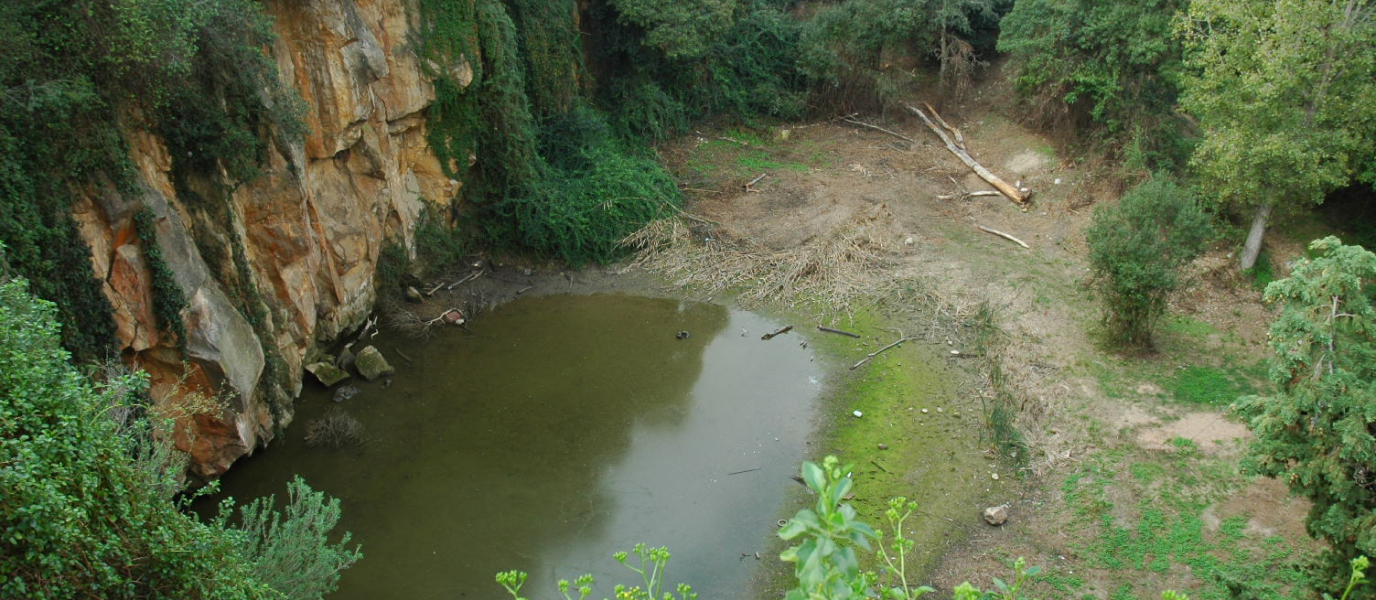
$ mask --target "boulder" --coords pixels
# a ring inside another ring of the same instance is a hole
[[[305,370],[310,373],[326,387],[331,387],[340,382],[346,380],[350,377],[348,373],[340,369],[330,362],[322,362],[311,363],[305,367]]]
[[[1009,516],[1007,503],[999,506],[988,507],[983,512],[983,517],[986,522],[993,526],[1000,526],[1007,522]]]
[[[361,392],[357,386],[351,385],[344,385],[337,389],[333,395],[332,400],[337,403],[351,399]]]
[[[344,346],[341,350],[339,355],[334,361],[335,366],[346,371],[354,367],[356,358],[352,350],[352,344]]]
[[[364,379],[371,381],[394,374],[395,370],[375,347],[367,346],[357,353],[355,360],[355,365],[359,373]]]

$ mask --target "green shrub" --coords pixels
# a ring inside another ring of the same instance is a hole
[[[1250,280],[1253,287],[1258,290],[1263,292],[1270,283],[1276,280],[1274,269],[1274,265],[1268,251],[1264,249],[1258,254],[1257,261],[1253,266],[1242,273]]]
[[[1096,210],[1087,234],[1093,277],[1104,305],[1104,323],[1109,342],[1115,346],[1140,349],[1150,347],[1153,328],[1166,310],[1169,294],[1179,287],[1178,271],[1181,266],[1196,257],[1211,233],[1210,218],[1189,189],[1179,186],[1167,177],[1158,176],[1130,190],[1116,205],[1102,206]]]
[[[338,518],[337,505],[297,483],[284,518],[269,517],[262,506],[247,530],[230,526],[226,516],[206,524],[181,510],[183,503],[172,498],[180,489],[185,457],[170,449],[171,424],[144,400],[145,380],[134,376],[111,377],[102,384],[93,384],[66,362],[69,354],[60,347],[53,304],[31,297],[22,281],[0,282],[0,490],[0,597],[38,600],[83,597],[116,598],[317,598],[332,587],[337,573],[358,558],[357,552],[324,539]],[[300,579],[290,587],[270,576],[282,552],[244,551],[253,540],[263,540],[253,548],[291,548]],[[265,519],[275,525],[253,528]]]
[[[1275,395],[1240,398],[1234,408],[1247,419],[1255,436],[1243,465],[1245,471],[1284,479],[1293,492],[1306,497],[1313,503],[1306,522],[1308,533],[1327,542],[1327,586],[1340,586],[1347,575],[1349,562],[1359,555],[1376,555],[1376,328],[1376,308],[1361,288],[1376,279],[1376,255],[1358,246],[1346,246],[1333,236],[1311,243],[1317,258],[1299,260],[1289,277],[1268,285],[1265,300],[1282,304],[1282,311],[1270,329],[1271,361],[1270,375],[1279,390]],[[1374,597],[1369,590],[1354,597]]]

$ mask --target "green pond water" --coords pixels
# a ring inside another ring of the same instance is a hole
[[[669,583],[692,583],[704,599],[743,598],[758,562],[742,553],[766,552],[801,460],[814,458],[806,450],[827,371],[795,332],[763,342],[760,336],[781,326],[768,318],[716,305],[622,295],[524,298],[493,310],[471,325],[472,334],[448,328],[429,340],[372,339],[399,371],[391,384],[354,382],[363,392],[337,405],[313,381],[299,402],[296,420],[278,443],[239,463],[224,477],[222,492],[242,502],[271,493],[282,497],[293,474],[343,501],[342,525],[362,544],[365,558],[344,574],[334,599],[504,597],[493,578],[499,570],[520,569],[531,573],[526,596],[556,599],[555,580],[591,572],[597,577],[596,597],[610,596],[615,582],[638,582],[638,576],[613,562],[609,555],[639,542],[670,546]],[[336,405],[366,425],[366,444],[344,449],[306,447],[305,424]],[[399,357],[398,346],[415,362]]]

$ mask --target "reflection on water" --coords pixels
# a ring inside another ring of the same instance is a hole
[[[636,576],[611,562],[610,554],[639,542],[670,546],[669,583],[691,582],[705,598],[738,598],[756,561],[740,557],[764,548],[792,474],[802,459],[823,372],[795,334],[760,341],[776,324],[761,317],[715,305],[618,295],[529,298],[501,307],[473,325],[473,335],[450,330],[424,344],[401,340],[410,364],[379,338],[379,346],[399,370],[392,386],[358,383],[363,392],[342,406],[367,426],[367,444],[344,450],[304,447],[303,425],[332,405],[324,391],[308,390],[286,440],[235,467],[223,482],[226,494],[246,499],[282,491],[293,473],[343,501],[344,527],[362,542],[365,558],[346,573],[334,598],[498,598],[503,593],[492,578],[496,571],[515,568],[530,571],[529,597],[555,598],[554,581],[592,571],[598,578],[597,593],[610,596],[612,583]]]

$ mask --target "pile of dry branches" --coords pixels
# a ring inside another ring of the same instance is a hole
[[[639,254],[631,268],[641,268],[668,277],[677,285],[698,287],[712,294],[727,290],[739,293],[738,300],[744,305],[777,301],[791,306],[810,305],[832,314],[848,312],[857,298],[877,296],[897,285],[890,272],[892,255],[900,237],[889,209],[881,205],[841,226],[835,233],[814,238],[787,250],[772,250],[734,233],[718,223],[687,215],[655,221],[622,242]]]

